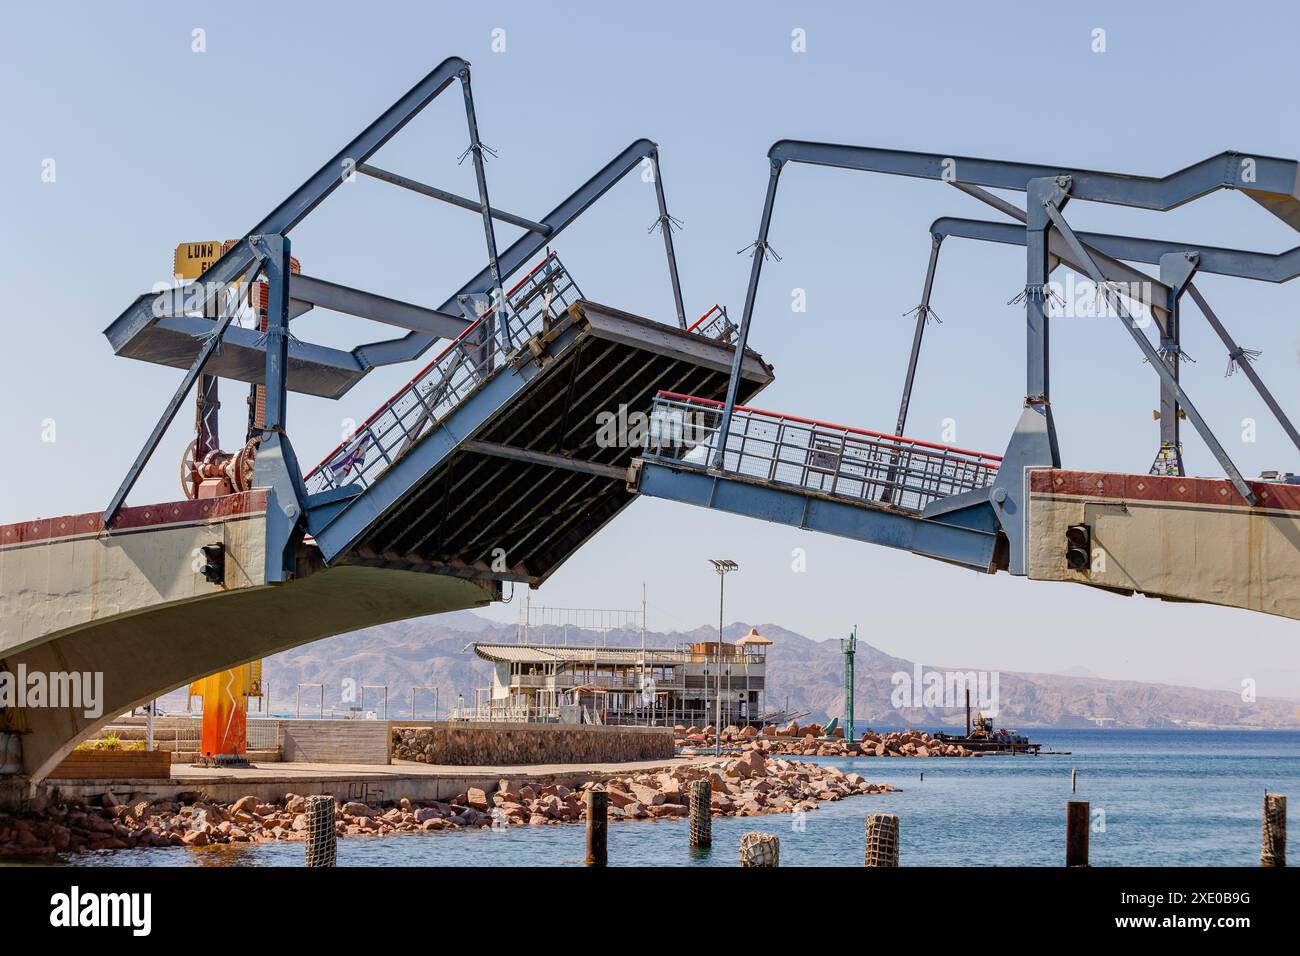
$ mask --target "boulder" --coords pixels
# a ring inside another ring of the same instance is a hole
[[[632,784],[632,792],[638,802],[646,806],[657,806],[665,803],[665,795],[660,791],[654,787],[638,783]]]

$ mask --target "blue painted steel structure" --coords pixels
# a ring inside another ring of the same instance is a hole
[[[1220,189],[1239,190],[1300,231],[1296,161],[1226,152],[1161,178],[933,154],[785,140],[775,143],[740,324],[717,307],[688,330],[656,145],[635,141],[549,213],[536,221],[491,207],[467,62],[453,57],[436,68],[239,241],[190,287],[198,299],[180,308],[168,294],[139,297],[105,332],[119,354],[187,369],[185,378],[103,516],[109,527],[187,392],[197,383],[214,403],[216,376],[263,384],[267,395],[253,481],[270,489],[266,580],[292,577],[307,533],[319,559],[537,584],[639,492],[898,548],[979,570],[1025,573],[1026,470],[1061,465],[1050,397],[1049,276],[1063,262],[1095,280],[1161,381],[1161,457],[1181,473],[1180,417],[1185,413],[1248,502],[1254,495],[1179,383],[1181,296],[1190,294],[1298,447],[1300,436],[1191,281],[1198,270],[1283,282],[1300,272],[1300,247],[1274,257],[1215,247],[1074,232],[1063,212],[1072,199],[1166,211]],[[771,371],[747,346],[781,171],[792,162],[943,181],[1013,217],[1012,224],[936,220],[895,433],[877,433],[761,411],[738,404],[770,381]],[[925,326],[936,318],[931,301],[940,245],[948,235],[1019,244],[1026,251],[1026,395],[1004,456],[989,455],[903,438]],[[488,265],[433,309],[290,272],[288,232],[355,172],[480,214]],[[642,164],[650,164],[672,289],[678,328],[668,329],[586,300],[552,252],[507,293],[503,285],[616,182]],[[288,391],[338,397],[373,368],[420,357],[437,338],[451,338],[448,348],[304,479],[288,438]],[[370,164],[372,154],[457,78],[461,84],[478,198],[460,196]],[[289,321],[315,306],[361,316],[405,330],[403,336],[340,350],[296,342]],[[593,441],[584,424],[614,408],[651,411],[652,427],[645,443]],[[239,305],[226,292],[237,279],[249,286],[264,273],[270,299],[265,333],[231,324]],[[1151,308],[1161,336],[1154,346],[1111,286],[1135,282],[1130,299]],[[525,231],[502,251],[495,236],[498,221]],[[1024,211],[987,190],[1012,189],[1027,194]],[[1127,264],[1131,261],[1159,263],[1159,281]]]
[[[538,222],[500,211],[491,206],[467,61],[453,56],[441,63],[348,144],[228,250],[193,283],[177,291],[139,296],[104,332],[118,354],[187,369],[187,373],[105,511],[104,526],[109,529],[188,392],[201,381],[205,397],[215,404],[215,380],[224,376],[264,386],[266,411],[256,439],[255,485],[269,488],[266,581],[282,581],[295,574],[302,536],[310,530],[325,560],[337,560],[365,523],[396,503],[387,496],[400,475],[432,464],[455,440],[449,428],[436,428],[452,409],[438,407],[445,397],[414,393],[426,416],[398,448],[383,450],[391,480],[373,488],[337,483],[308,492],[288,435],[287,398],[289,390],[338,398],[374,367],[417,358],[439,337],[451,338],[461,354],[477,360],[460,384],[469,394],[455,396],[458,421],[485,421],[545,367],[547,352],[573,333],[556,313],[571,305],[572,297],[552,312],[554,285],[534,281],[529,293],[539,296],[522,319],[502,287],[503,278],[515,273],[625,175],[647,162],[651,166],[679,326],[686,327],[657,146],[646,138],[634,142]],[[432,309],[289,272],[289,232],[357,171],[422,194],[480,212],[488,264],[440,306]],[[366,161],[457,79],[461,85],[478,199],[468,199],[371,166]],[[289,320],[318,305],[406,329],[402,338],[366,343],[346,351],[300,342],[289,334]],[[240,280],[246,295],[259,273],[266,276],[268,306],[265,332],[232,324],[244,301],[229,296]],[[499,253],[495,228],[498,219],[526,229],[525,234]],[[520,355],[525,346],[533,350],[526,361]]]
[[[986,571],[1002,565],[1015,574],[1025,574],[1026,469],[1061,466],[1050,398],[1049,275],[1059,261],[1074,266],[1105,289],[1120,321],[1160,377],[1162,392],[1162,442],[1178,451],[1178,415],[1185,412],[1244,498],[1254,504],[1254,494],[1179,382],[1178,299],[1185,291],[1201,302],[1190,281],[1201,257],[1224,269],[1249,269],[1240,252],[1206,249],[1204,258],[1185,247],[1164,248],[1160,283],[1121,262],[1139,247],[1111,243],[1105,255],[1093,236],[1077,237],[1062,213],[1069,201],[1078,200],[1166,211],[1224,188],[1243,192],[1292,227],[1300,231],[1299,165],[1293,160],[1225,152],[1162,178],[887,149],[781,140],[768,153],[769,175],[737,339],[739,356],[748,342],[761,272],[770,249],[769,236],[779,178],[787,164],[802,163],[946,182],[1008,213],[1021,224],[998,227],[1004,237],[1013,234],[1026,251],[1026,394],[1023,409],[993,481],[901,519],[920,537],[928,522],[961,514],[963,522],[977,528],[995,528],[1006,549],[990,549]],[[702,462],[668,461],[651,454],[657,464],[641,474],[642,491],[786,523],[800,523],[780,496],[818,498],[821,490],[775,491],[739,474],[730,459],[738,399],[730,389],[701,475]],[[929,550],[889,530],[898,524],[900,507],[887,480],[880,496],[857,504],[852,535],[979,567],[984,551],[949,541]],[[943,233],[934,232],[896,432],[903,433],[924,326],[935,316],[929,302]],[[1118,280],[1146,281],[1148,303],[1160,321],[1161,344],[1154,346],[1110,286]],[[1027,194],[1024,211],[986,190],[1007,188]],[[1271,265],[1278,275],[1294,266],[1295,249]],[[1234,356],[1247,356],[1233,343],[1228,346]],[[1270,407],[1284,419],[1269,395]]]

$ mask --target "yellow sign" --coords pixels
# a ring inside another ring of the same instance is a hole
[[[183,243],[176,246],[174,254],[174,273],[177,279],[188,280],[196,279],[213,264],[218,260],[229,244],[221,241],[205,242]]]

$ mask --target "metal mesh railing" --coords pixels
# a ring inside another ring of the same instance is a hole
[[[990,485],[1002,458],[958,448],[738,406],[734,410],[723,463],[723,472],[774,484],[792,486],[844,498],[919,513],[931,502]],[[720,402],[663,391],[655,398],[644,448],[644,458],[706,468],[714,461],[723,408]]]
[[[735,335],[737,327],[729,318],[725,307],[715,304],[686,330],[726,344],[731,344]]]
[[[166,723],[160,725],[155,732],[155,744],[157,749],[165,749],[177,752],[198,752],[201,745],[201,715],[173,716],[165,718]],[[279,728],[281,722],[277,717],[246,717],[246,747],[248,751],[274,751],[280,749]]]
[[[477,297],[474,305],[479,317],[457,337],[438,356],[322,461],[305,479],[310,493],[348,485],[369,486],[395,461],[465,399],[505,366],[507,357],[583,296],[555,254],[550,253],[505,294],[505,309],[496,311],[487,296]],[[493,328],[501,311],[505,314],[504,328]]]

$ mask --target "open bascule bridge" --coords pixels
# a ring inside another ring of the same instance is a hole
[[[1236,189],[1300,231],[1296,161],[1226,153],[1158,178],[1010,162],[794,141],[775,144],[741,320],[716,307],[687,323],[656,144],[638,139],[537,221],[501,211],[490,203],[467,62],[454,57],[440,64],[239,240],[218,247],[192,284],[139,297],[105,330],[115,354],[183,369],[184,376],[105,511],[0,526],[0,670],[104,673],[103,717],[91,719],[75,708],[28,708],[21,716],[21,768],[33,787],[79,742],[116,715],[198,678],[321,638],[387,621],[488,604],[501,598],[503,581],[536,587],[641,493],[891,547],[965,567],[1300,618],[1300,487],[1285,476],[1250,481],[1241,474],[1180,383],[1180,326],[1189,296],[1299,450],[1300,436],[1193,281],[1199,271],[1281,283],[1300,274],[1300,248],[1278,255],[1074,231],[1065,217],[1069,202],[1098,202],[1165,211],[1220,189]],[[773,370],[748,344],[780,175],[793,163],[932,179],[993,206],[1002,221],[936,220],[900,409],[892,432],[877,432],[751,407]],[[1025,247],[1026,397],[1002,455],[903,438],[941,242],[953,236]],[[364,176],[480,214],[487,265],[437,306],[418,305],[309,276],[291,259],[289,233],[349,177]],[[1050,276],[1061,265],[1092,279],[1113,307],[1116,339],[1130,338],[1157,376],[1161,411],[1154,466],[1129,475],[1063,470],[1053,421],[1049,380]],[[645,165],[651,168],[676,317],[664,324],[587,299],[552,248],[560,234],[621,178]],[[478,196],[462,197],[370,164],[372,156],[440,93],[460,84]],[[304,472],[290,438],[287,393],[339,398],[376,368],[419,360],[437,345],[434,359],[316,466]],[[127,497],[190,393],[196,396],[196,435],[182,462],[183,500],[127,506]],[[345,351],[299,340],[290,323],[313,308],[359,316],[401,332]],[[223,451],[217,424],[220,380],[251,389],[247,441]],[[1180,455],[1184,417],[1222,465],[1224,478],[1188,478]],[[597,421],[616,410],[649,416],[643,444],[600,440]],[[519,230],[519,238],[499,250],[497,223]],[[1024,208],[989,190],[1023,192]],[[1132,314],[1149,310],[1152,334]]]

